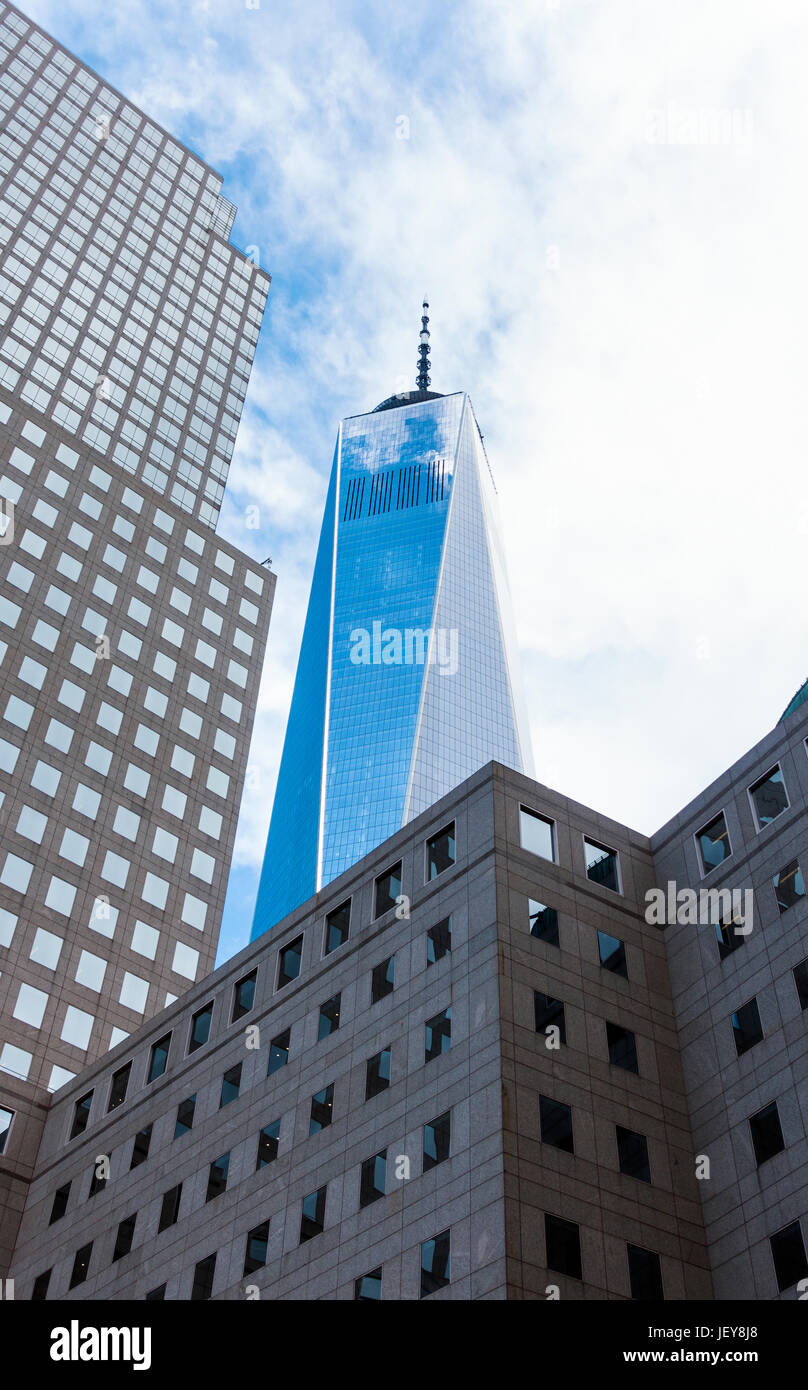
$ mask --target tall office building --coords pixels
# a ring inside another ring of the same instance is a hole
[[[532,768],[493,483],[477,421],[466,392],[443,396],[429,390],[428,319],[424,303],[417,389],[385,400],[372,412],[342,420],[338,435],[253,926],[253,938],[272,927],[297,905],[491,759],[528,773]]]
[[[274,587],[274,575],[214,533],[270,278],[227,241],[236,209],[221,196],[221,177],[11,6],[0,5],[0,314],[4,327],[0,368],[0,803],[0,1103],[31,1116],[31,1144],[48,1090],[57,1089],[213,967]],[[26,1164],[7,1147],[2,1162],[17,1208]]]

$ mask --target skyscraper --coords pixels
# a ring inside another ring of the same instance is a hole
[[[274,586],[273,574],[214,533],[270,278],[227,241],[236,209],[221,196],[222,178],[14,8],[0,3],[0,312],[5,334],[0,353],[0,787],[0,1086],[19,1110],[22,1095],[56,1089],[172,1000],[213,966]]]
[[[528,773],[532,768],[496,513],[496,494],[481,435],[468,395],[430,392],[428,305],[424,302],[417,390],[388,398],[370,412],[340,422],[253,927],[253,939],[491,759]]]

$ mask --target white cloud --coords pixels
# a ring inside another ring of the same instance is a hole
[[[261,763],[261,793],[247,793],[238,862],[260,862],[270,783],[276,769],[337,420],[369,408],[415,373],[419,298],[431,294],[434,388],[471,390],[498,483],[508,561],[526,673],[538,777],[650,832],[772,725],[808,669],[803,576],[808,503],[803,500],[806,300],[804,159],[808,116],[801,65],[806,20],[800,0],[647,0],[415,3],[401,12],[311,3],[305,13],[266,2],[258,12],[223,3],[166,6],[79,0],[70,9],[42,0],[29,8],[214,165],[227,163],[225,192],[241,205],[236,240],[257,245],[275,280],[223,526],[236,539],[241,509],[257,498],[265,521],[260,534],[280,576],[253,754]],[[688,143],[688,122],[703,135],[730,129],[731,143]],[[410,139],[395,138],[401,115],[410,121]]]

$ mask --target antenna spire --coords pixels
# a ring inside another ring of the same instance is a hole
[[[429,318],[428,314],[429,304],[425,298],[422,307],[424,312],[421,320],[422,326],[419,338],[419,356],[417,382],[417,386],[420,391],[427,391],[431,381],[429,374],[430,366],[429,353],[430,349],[429,342],[430,336],[428,328]]]

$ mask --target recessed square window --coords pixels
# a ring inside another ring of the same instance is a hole
[[[112,751],[94,742],[90,742],[84,759],[85,765],[103,776],[107,776],[112,759]]]
[[[79,1049],[85,1051],[89,1046],[92,1030],[96,1016],[70,1005],[67,1009],[60,1035],[62,1040]]]
[[[371,974],[371,1004],[375,1004],[392,992],[394,988],[395,973],[395,956],[390,956],[374,967]]]
[[[48,817],[28,806],[22,806],[16,825],[16,833],[25,838],[37,844],[41,844],[48,822]]]
[[[325,931],[324,955],[329,954],[349,939],[351,903],[350,899],[326,915]]]
[[[631,1294],[632,1299],[640,1301],[662,1301],[664,1297],[659,1255],[627,1243],[627,1253]]]
[[[88,951],[82,950],[75,977],[78,983],[96,992],[101,992],[108,962]]]
[[[18,679],[24,683],[28,684],[40,691],[48,674],[48,668],[44,665],[33,660],[29,657],[25,657],[21,664],[18,674]]]
[[[162,804],[163,809],[169,813],[179,818],[184,818],[187,802],[187,795],[180,791],[170,785],[166,785],[163,795]]]
[[[301,1223],[299,1243],[301,1244],[321,1233],[324,1227],[327,1187],[323,1187],[303,1198],[301,1213]]]
[[[749,794],[759,831],[769,824],[788,808],[789,803],[782,772],[778,764],[749,788]]]
[[[703,874],[709,873],[731,855],[731,846],[723,811],[696,834],[696,839],[699,849]]]
[[[616,1129],[616,1137],[619,1166],[621,1173],[647,1183],[651,1182],[650,1166],[647,1141],[646,1137],[618,1125]]]
[[[402,877],[402,865],[400,861],[375,879],[374,910],[374,918],[378,918],[397,905],[401,895]]]
[[[320,1090],[311,1098],[311,1105],[309,1135],[311,1136],[332,1124],[333,1114],[333,1107],[334,1087],[332,1082]]]
[[[584,838],[584,846],[587,878],[591,881],[615,892],[621,892],[620,886],[618,856],[617,852]]]
[[[549,1041],[557,1041],[565,1045],[566,1041],[565,1007],[563,1002],[553,997],[541,992],[534,991],[534,1014],[535,1032],[544,1034]]]
[[[144,884],[140,895],[144,901],[161,910],[165,908],[168,895],[169,885],[167,881],[152,873],[146,873]]]
[[[546,1259],[548,1269],[578,1280],[582,1279],[582,1270],[579,1228],[577,1224],[545,1212],[545,1237]]]
[[[162,858],[173,864],[175,860],[178,847],[178,837],[159,827],[155,830],[152,846],[152,854]]]
[[[556,851],[555,822],[526,807],[522,806],[520,810],[520,839],[521,847],[548,860],[556,861]]]
[[[173,972],[190,981],[195,981],[197,972],[199,960],[199,952],[184,943],[177,941],[175,945],[171,968]]]
[[[598,945],[600,964],[604,969],[628,979],[625,946],[623,941],[605,932],[598,930]]]
[[[798,860],[791,861],[772,877],[778,909],[781,915],[798,902],[805,896],[805,886]]]
[[[123,1006],[141,1014],[145,1012],[149,986],[148,981],[129,972],[125,972],[120,992],[119,1001]]]
[[[542,1095],[539,1099],[540,1123],[540,1133],[542,1142],[570,1153],[574,1153],[572,1114],[571,1107],[563,1103]]]
[[[45,899],[45,905],[60,914],[69,917],[73,909],[77,890],[75,886],[60,878],[52,875]]]
[[[89,847],[89,839],[68,828],[63,833],[61,844],[58,852],[60,856],[79,867],[83,867]]]
[[[749,1118],[750,1131],[757,1165],[759,1166],[786,1149],[776,1102],[772,1102]]]
[[[446,956],[450,955],[451,951],[452,931],[452,917],[448,916],[427,930],[427,965],[435,964]]]
[[[207,913],[207,905],[201,900],[186,892],[184,896],[181,912],[181,920],[198,931],[203,931]]]
[[[89,928],[110,939],[114,937],[118,916],[118,909],[111,905],[108,897],[102,896],[94,900],[88,923]]]
[[[455,863],[455,825],[452,823],[426,841],[426,877],[429,882],[450,867]]]
[[[129,763],[127,769],[124,780],[124,788],[143,798],[147,795],[151,779],[148,773],[136,765]]]
[[[451,1283],[450,1232],[447,1230],[421,1244],[421,1280],[420,1297],[425,1298]]]
[[[139,724],[133,741],[136,748],[150,756],[155,756],[160,741],[159,736],[155,731],[142,724]]]
[[[10,946],[13,939],[14,933],[19,920],[18,916],[9,912],[5,909],[0,909],[0,946],[6,947]]]
[[[607,1044],[610,1063],[628,1071],[638,1074],[638,1065],[635,1033],[630,1030],[607,1021],[606,1026]]]
[[[45,992],[23,982],[19,988],[17,999],[12,1012],[15,1019],[37,1030],[41,1027],[44,1014],[50,996]]]
[[[53,970],[57,968],[64,943],[64,939],[39,927],[35,934],[29,955],[29,959],[46,968]]]
[[[13,854],[7,854],[0,878],[0,883],[15,891],[25,894],[28,888],[33,868],[32,864]]]
[[[189,873],[208,884],[212,883],[216,865],[216,861],[214,857],[197,848],[193,851]]]
[[[200,812],[199,821],[199,829],[203,832],[218,840],[221,834],[222,822],[222,816],[218,813],[207,807],[203,806]]]
[[[38,761],[31,779],[31,786],[45,794],[51,797],[55,796],[61,779],[61,774],[57,769],[42,761]]]
[[[301,968],[303,943],[303,936],[297,938],[279,951],[278,960],[278,975],[277,988],[280,988],[291,982],[299,976]]]
[[[731,1020],[737,1055],[741,1056],[762,1040],[764,1036],[758,1007],[757,1000],[755,996],[731,1015]]]
[[[187,750],[175,745],[171,759],[171,768],[183,775],[190,778],[193,774],[195,763],[195,757]]]
[[[84,690],[73,682],[68,680],[63,680],[57,697],[60,703],[77,713],[81,711],[85,698],[85,694]]]
[[[770,1237],[770,1245],[778,1289],[781,1293],[808,1278],[808,1260],[806,1256],[805,1246],[799,1221],[795,1221]]]
[[[536,939],[542,940],[555,946],[559,946],[558,914],[556,909],[536,900],[528,899],[528,917],[530,929],[530,935]]]
[[[101,877],[119,887],[125,887],[130,865],[129,861],[111,851],[107,851],[101,872]]]

